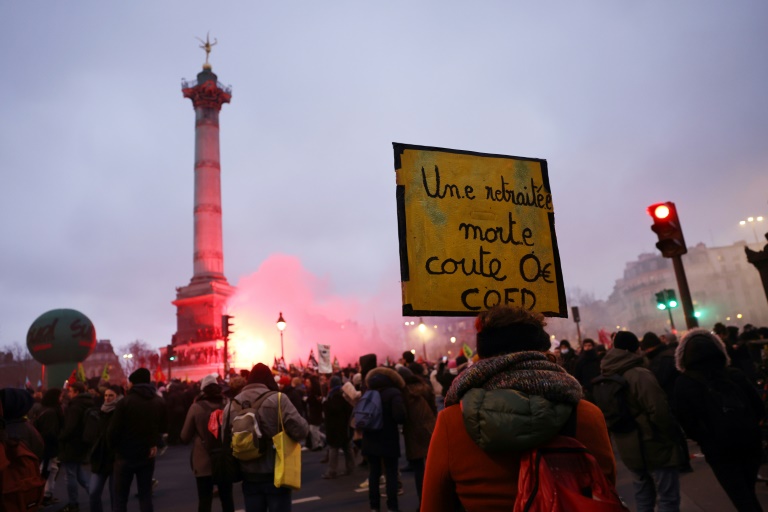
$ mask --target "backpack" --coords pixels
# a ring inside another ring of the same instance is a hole
[[[39,475],[40,459],[22,442],[11,440],[3,442],[0,446],[0,472],[2,479],[0,486],[2,493],[0,510],[11,512],[16,511],[35,511],[40,507],[44,492],[45,480]],[[9,463],[7,467],[2,467],[2,458]]]
[[[264,400],[278,392],[274,391],[266,391],[252,404],[247,400],[240,401],[234,399],[230,407],[229,414],[234,416],[231,421],[231,430],[232,438],[231,445],[233,457],[241,461],[251,461],[259,458],[267,451],[267,443],[266,436],[262,436],[257,419],[257,411]]]
[[[512,512],[628,512],[618,496],[615,489],[607,480],[595,458],[583,444],[571,436],[576,430],[576,407],[560,433],[547,443],[521,454],[518,481],[518,492]]]
[[[242,480],[242,474],[238,460],[234,458],[232,450],[232,430],[228,417],[224,419],[222,409],[216,409],[210,413],[207,428],[202,436],[202,443],[211,460],[212,480],[215,484],[224,483],[234,483]]]
[[[629,401],[629,388],[628,381],[620,374],[598,376],[592,380],[592,396],[595,404],[603,412],[608,429],[614,433],[628,433],[634,431],[637,427],[637,423],[631,412]]]
[[[383,410],[381,396],[378,390],[367,390],[360,399],[353,409],[353,417],[355,421],[355,428],[365,431],[375,431],[383,429]]]
[[[95,406],[87,409],[84,414],[83,422],[82,441],[89,447],[94,446],[99,437],[100,408]]]

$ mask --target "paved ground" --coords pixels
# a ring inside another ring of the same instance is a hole
[[[367,470],[360,468],[352,475],[331,480],[324,480],[320,477],[326,466],[320,462],[324,452],[303,452],[303,485],[301,490],[293,493],[293,511],[298,512],[328,511],[332,512],[368,510],[367,490],[358,486],[367,478]],[[155,492],[154,504],[156,512],[196,511],[197,507],[195,481],[189,466],[190,447],[176,446],[171,448],[158,461],[156,472],[159,484]],[[681,476],[682,512],[728,512],[734,510],[703,458],[698,457],[691,460],[695,472]],[[404,494],[399,497],[401,511],[416,512],[418,503],[416,496],[412,473],[402,473]],[[617,490],[633,511],[634,505],[630,474],[619,461]],[[56,511],[66,503],[66,486],[64,476],[60,475],[55,494],[61,501],[57,505],[46,508],[46,512]],[[758,495],[764,508],[768,512],[768,484],[758,484]],[[235,489],[236,510],[243,511],[242,493],[237,483]],[[89,511],[86,493],[80,490],[80,511]],[[128,510],[138,511],[138,502],[132,497]],[[698,452],[696,445],[691,445],[692,454]],[[213,511],[221,510],[215,502]],[[763,473],[768,475],[768,465]]]

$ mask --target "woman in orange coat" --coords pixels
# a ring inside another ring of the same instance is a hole
[[[446,408],[439,414],[428,452],[422,498],[422,511],[510,511],[515,503],[521,452],[545,443],[560,432],[576,407],[576,425],[574,437],[587,447],[594,456],[611,485],[615,485],[615,462],[603,414],[596,406],[582,399],[581,387],[577,381],[545,354],[550,348],[549,337],[543,329],[545,324],[543,315],[514,307],[498,306],[479,315],[476,321],[478,362],[456,377],[446,395]]]

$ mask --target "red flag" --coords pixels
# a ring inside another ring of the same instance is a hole
[[[159,365],[158,365],[154,375],[154,378],[155,382],[164,382],[167,380],[166,379],[161,366]]]
[[[608,332],[604,329],[600,329],[598,333],[600,342],[604,347],[605,345],[606,350],[610,350],[613,346],[613,342]]]

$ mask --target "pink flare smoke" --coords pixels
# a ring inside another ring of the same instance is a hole
[[[333,295],[330,280],[316,276],[303,267],[298,257],[282,254],[273,254],[252,274],[241,279],[237,285],[237,291],[227,303],[228,314],[234,316],[234,333],[231,337],[231,352],[237,368],[249,368],[259,362],[272,366],[275,357],[280,358],[280,333],[275,324],[281,311],[287,325],[282,335],[286,363],[298,364],[300,359],[305,366],[311,350],[318,359],[317,343],[331,345],[331,361],[335,356],[343,366],[357,362],[360,355],[375,352],[381,362],[387,356],[396,360],[402,353],[404,344],[402,331],[403,319],[401,312],[400,289],[396,274],[392,282],[371,293],[369,297],[345,297]]]

